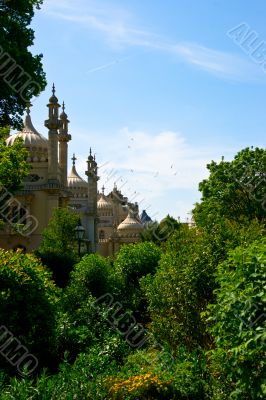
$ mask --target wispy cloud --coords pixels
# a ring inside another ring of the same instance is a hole
[[[134,26],[133,17],[124,9],[108,5],[108,3],[102,2],[100,7],[95,1],[87,0],[76,0],[74,6],[72,1],[68,0],[45,0],[43,7],[43,12],[50,17],[65,20],[77,24],[86,29],[97,31],[112,46],[119,49],[131,46],[135,46],[176,55],[178,60],[194,67],[205,71],[221,78],[239,81],[265,81],[265,77],[255,65],[243,57],[235,54],[210,48],[198,43],[184,42],[176,42],[172,39],[166,39],[159,35]],[[110,62],[94,68],[89,72],[95,72],[100,71],[115,65],[118,60],[111,60]]]
[[[102,64],[96,67],[89,70],[88,69],[88,73],[92,73],[97,72],[103,70],[104,70],[118,64],[131,58],[130,56],[126,57],[120,58],[114,60],[114,61],[108,63]]]

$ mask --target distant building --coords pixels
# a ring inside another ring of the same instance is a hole
[[[62,106],[62,112],[59,116],[59,106],[53,85],[52,95],[47,106],[49,111],[48,118],[45,122],[45,126],[48,130],[48,139],[35,130],[31,120],[30,111],[28,107],[23,130],[7,138],[7,145],[12,146],[16,138],[20,137],[29,153],[28,161],[32,167],[30,173],[23,183],[23,188],[16,193],[15,198],[11,197],[5,207],[7,218],[11,223],[6,223],[4,228],[0,233],[0,246],[6,249],[14,249],[19,247],[28,252],[33,250],[40,244],[42,232],[47,226],[54,208],[67,207],[74,212],[79,214],[85,231],[85,238],[84,243],[90,252],[98,252],[105,256],[113,255],[125,243],[132,243],[139,240],[139,234],[144,228],[149,218],[146,213],[145,220],[139,217],[138,203],[130,203],[115,186],[109,194],[105,196],[104,187],[99,194],[97,184],[99,179],[98,174],[97,162],[90,149],[86,168],[87,181],[78,174],[75,164],[76,160],[75,154],[72,159],[72,167],[68,176],[68,143],[71,139],[68,129],[69,120],[65,112],[65,105]],[[24,226],[28,214],[37,220],[37,227],[29,234],[23,234],[23,230],[14,229],[13,223],[17,222]]]

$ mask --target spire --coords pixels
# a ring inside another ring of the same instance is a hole
[[[58,101],[57,97],[55,96],[55,92],[56,92],[54,83],[53,82],[52,89],[52,95],[49,100],[50,103],[56,104]]]
[[[30,111],[30,107],[33,105],[29,102],[27,102],[26,107],[26,116],[24,122],[24,129],[25,129],[34,133],[40,136],[39,134],[34,127],[31,120]]]
[[[65,104],[63,100],[62,109],[62,113],[60,114],[60,118],[62,126],[61,127],[59,131],[60,132],[59,137],[59,141],[67,141],[71,140],[71,135],[68,134],[68,126],[69,122],[67,114],[65,112]]]
[[[63,100],[62,107],[62,112],[60,116],[61,119],[67,119],[68,117],[66,113],[65,112],[65,103]]]
[[[47,105],[47,106],[49,110],[49,118],[46,122],[45,120],[45,125],[48,129],[52,130],[56,130],[60,128],[62,124],[59,120],[58,122],[58,110],[60,106],[60,104],[58,104],[58,100],[56,96],[55,95],[55,87],[53,83],[52,90],[52,96],[50,97],[49,102]],[[47,124],[48,122],[48,126]]]
[[[95,159],[96,158],[92,156],[92,151],[90,147],[90,150],[87,162],[88,166],[87,168],[86,175],[97,179],[98,181],[99,177],[97,176],[98,170],[97,163]]]
[[[26,113],[28,117],[30,114],[30,107],[33,105],[29,102],[27,102],[26,107]]]
[[[73,153],[73,157],[71,158],[73,167],[75,167],[75,161],[78,159],[75,157],[75,153]]]
[[[52,94],[47,105],[48,109],[48,119],[44,121],[45,127],[49,130],[48,135],[48,179],[54,180],[58,180],[59,175],[58,162],[58,131],[62,126],[63,122],[58,118],[58,110],[60,106],[58,103],[58,99],[55,95],[55,87],[53,83],[52,90]]]
[[[88,160],[91,161],[95,161],[95,158],[93,158],[92,153],[91,147],[90,147]]]

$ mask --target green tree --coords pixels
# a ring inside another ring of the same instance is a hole
[[[219,286],[215,292],[216,296],[216,303],[210,306],[211,317],[209,318],[210,326],[210,331],[215,341],[215,349],[211,352],[212,370],[216,380],[217,399],[234,399],[249,400],[266,398],[266,367],[265,354],[266,332],[266,298],[265,291],[266,277],[265,273],[266,257],[266,242],[265,237],[246,247],[238,247],[232,252],[227,260],[219,266],[217,274],[217,282]]]
[[[141,277],[149,273],[154,273],[158,264],[161,254],[160,249],[151,242],[143,242],[145,243],[130,244],[122,246],[116,257],[114,263],[114,267],[116,271],[124,277],[126,284],[136,284]]]
[[[202,181],[199,185],[199,189],[202,194],[202,201],[196,205],[193,211],[194,218],[197,225],[210,228],[217,223],[220,223],[221,219],[228,219],[240,222],[246,219],[251,220],[255,218],[261,221],[266,217],[266,187],[265,183],[266,175],[266,150],[257,148],[253,149],[247,148],[238,153],[230,163],[223,160],[219,163],[213,161],[206,166],[210,172],[209,178]]]
[[[152,242],[145,242],[133,244],[123,245],[118,253],[114,261],[114,265],[113,280],[114,278],[116,292],[120,301],[122,302],[124,307],[129,309],[135,312],[136,319],[141,322],[144,316],[146,307],[146,302],[141,291],[139,284],[140,278],[148,274],[154,274],[161,256],[161,249]]]
[[[59,340],[62,355],[66,349],[69,353],[69,359],[75,359],[78,353],[87,351],[96,343],[104,346],[108,346],[120,336],[119,333],[110,322],[111,320],[110,315],[115,312],[108,306],[97,301],[100,298],[112,298],[114,290],[113,281],[112,268],[108,259],[104,258],[97,254],[90,254],[84,256],[80,262],[76,264],[70,275],[69,283],[65,290],[65,294],[63,298],[62,305],[63,315],[62,313],[59,334]],[[121,336],[119,342],[124,350],[129,346]],[[123,356],[119,354],[119,360]]]
[[[208,341],[208,337],[205,333],[205,327],[200,317],[200,313],[205,309],[208,302],[212,297],[212,292],[214,287],[213,270],[215,267],[215,257],[212,253],[210,246],[207,246],[205,238],[196,231],[184,226],[183,228],[173,234],[166,244],[166,251],[162,256],[157,270],[154,276],[149,275],[141,280],[141,286],[148,301],[148,309],[152,321],[151,328],[157,340],[161,343],[167,343],[174,353],[181,344],[191,351],[199,346],[207,346]]]
[[[50,220],[47,228],[42,232],[42,240],[36,252],[37,255],[41,258],[42,262],[52,270],[53,274],[53,278],[60,287],[64,287],[68,280],[70,272],[73,268],[73,265],[78,261],[77,246],[77,242],[75,238],[75,228],[78,223],[79,217],[75,214],[65,208],[60,208],[58,209],[54,209],[52,218]]]
[[[174,231],[179,229],[180,227],[180,223],[168,214],[165,218],[158,223],[157,221],[150,223],[146,229],[142,232],[141,231],[140,237],[143,242],[147,241],[152,242],[153,242],[158,245],[160,245],[166,241],[173,233]]]
[[[199,347],[208,348],[211,344],[210,336],[206,331],[206,322],[201,316],[207,309],[208,303],[215,301],[213,292],[217,285],[215,278],[217,268],[220,263],[227,259],[229,251],[240,245],[247,246],[258,237],[265,234],[264,226],[254,221],[247,226],[241,226],[235,222],[225,221],[223,224],[218,224],[210,233],[196,228],[190,228],[185,224],[169,238],[164,247],[164,251],[154,276],[147,276],[141,280],[141,285],[148,302],[148,309],[152,321],[151,327],[159,342],[166,342],[175,353],[179,345],[184,345],[190,351]]]
[[[28,152],[23,146],[22,141],[19,139],[16,140],[13,146],[6,146],[5,139],[9,132],[8,128],[0,128],[0,185],[4,187],[8,191],[13,193],[20,187],[22,180],[26,177],[28,173],[31,165],[27,162]]]
[[[0,311],[1,325],[3,325],[37,358],[40,366],[51,366],[55,347],[56,308],[56,304],[58,300],[59,291],[55,286],[51,279],[51,275],[33,255],[10,251],[8,252],[0,249]],[[4,369],[8,369],[9,365],[1,355],[0,364]],[[1,331],[1,345],[3,345],[4,338]]]
[[[43,0],[7,0],[1,2],[0,15],[0,70],[1,74],[0,85],[0,126],[4,126],[8,125],[14,128],[19,128],[22,122],[21,118],[27,103],[33,96],[37,96],[44,89],[46,85],[45,75],[43,71],[41,61],[42,55],[32,55],[29,49],[33,44],[34,40],[34,32],[29,26],[33,17],[35,7],[39,8]]]
[[[77,304],[79,303],[78,298],[81,300],[86,298],[88,293],[97,298],[107,293],[112,289],[110,286],[109,281],[111,273],[111,266],[108,259],[104,258],[97,254],[86,254],[81,260],[74,268],[70,275],[70,281],[67,289],[68,293],[75,294],[75,299],[74,303]],[[73,303],[73,299],[69,302]]]

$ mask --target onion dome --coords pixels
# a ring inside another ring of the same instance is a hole
[[[22,138],[24,146],[29,150],[33,149],[34,147],[34,150],[39,149],[46,151],[48,151],[48,140],[43,136],[39,133],[37,131],[34,127],[31,120],[29,107],[27,107],[27,114],[24,123],[24,127],[22,131],[12,135],[7,138],[6,142],[7,146],[12,146],[17,138]]]
[[[58,103],[58,99],[55,95],[55,86],[53,82],[52,91],[52,95],[49,100],[49,103],[56,104]]]
[[[100,211],[111,211],[113,210],[113,206],[111,202],[108,200],[104,194],[104,190],[105,188],[103,186],[102,190],[102,194],[101,192],[100,197],[97,203],[97,209]]]
[[[140,222],[135,216],[132,210],[130,209],[129,208],[129,212],[125,220],[121,222],[117,229],[119,232],[120,233],[137,233],[141,232],[144,228],[142,224]]]
[[[79,175],[76,170],[75,165],[76,158],[74,153],[72,160],[73,162],[73,163],[71,171],[67,179],[69,189],[70,188],[87,188],[88,186],[87,182],[79,176]]]

